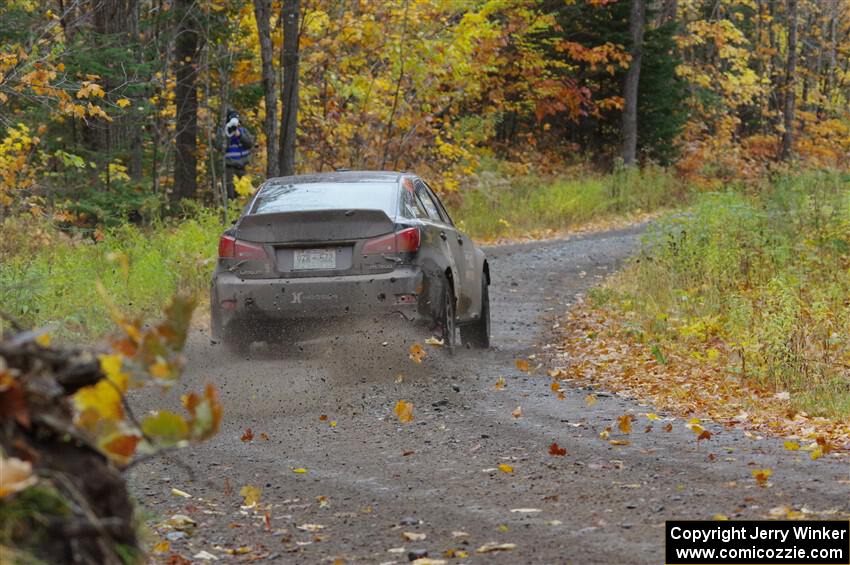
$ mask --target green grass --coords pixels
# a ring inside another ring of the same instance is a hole
[[[10,242],[5,242],[0,269],[0,304],[4,313],[31,327],[55,326],[59,336],[73,338],[99,336],[113,329],[105,302],[96,290],[96,283],[100,281],[109,296],[124,313],[146,319],[158,318],[163,307],[175,292],[202,293],[207,289],[215,255],[218,236],[222,230],[218,214],[212,210],[198,209],[191,218],[144,228],[128,225],[106,230],[102,241],[80,240],[73,241],[51,232],[39,234],[45,244],[29,249],[25,243],[10,251]],[[34,231],[29,222],[7,221],[3,233],[15,233],[21,241]]]
[[[537,235],[547,230],[563,231],[599,220],[629,214],[653,211],[682,204],[687,194],[686,187],[665,170],[657,167],[649,167],[642,170],[632,169],[622,170],[606,175],[591,175],[583,173],[574,177],[567,175],[546,179],[530,176],[507,179],[492,171],[481,173],[478,186],[465,190],[460,201],[451,206],[452,214],[459,226],[476,239],[486,240]]]
[[[781,177],[755,194],[731,192],[701,195],[689,212],[671,215],[658,222],[647,237],[641,254],[610,293],[597,293],[595,297],[627,312],[648,341],[698,352],[720,338],[740,356],[728,368],[761,389],[790,392],[796,407],[810,414],[838,418],[850,418],[850,336],[850,276],[850,174],[823,172]]]

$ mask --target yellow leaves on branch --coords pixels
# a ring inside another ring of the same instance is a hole
[[[146,451],[167,447],[179,446],[208,438],[218,431],[222,416],[222,409],[216,389],[208,384],[202,394],[191,392],[180,397],[188,416],[184,416],[168,411],[159,411],[148,415],[140,422],[128,417],[124,395],[129,388],[155,384],[170,386],[180,374],[183,363],[180,351],[184,345],[195,303],[193,298],[175,297],[166,309],[165,319],[157,325],[144,327],[140,321],[126,319],[106,294],[101,284],[99,289],[114,320],[124,333],[112,340],[113,352],[98,356],[102,377],[96,384],[81,388],[73,397],[76,424],[90,435],[99,449],[115,462],[122,465],[128,463],[140,445],[144,444]]]
[[[81,99],[86,99],[91,97],[104,98],[105,92],[101,86],[91,81],[84,81],[81,87],[76,94],[76,98]]]

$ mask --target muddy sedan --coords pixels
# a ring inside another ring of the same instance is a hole
[[[219,243],[219,256],[211,287],[211,322],[213,338],[243,354],[252,342],[293,343],[324,333],[343,331],[355,320],[374,325],[400,319],[424,327],[442,338],[450,350],[460,341],[472,348],[489,348],[490,323],[488,286],[491,274],[484,254],[467,235],[457,229],[434,191],[419,177],[404,172],[340,172],[269,179],[262,185],[233,227],[223,234]]]

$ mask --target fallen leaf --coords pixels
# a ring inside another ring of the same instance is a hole
[[[521,371],[526,373],[530,371],[530,366],[528,361],[524,359],[516,359],[515,361],[515,365],[517,369]]]
[[[398,419],[402,423],[408,423],[413,421],[413,404],[404,400],[399,400],[395,406],[394,411]]]
[[[332,428],[336,428],[337,426],[337,422],[335,421],[331,421],[330,420],[329,425]]]
[[[522,415],[522,410],[521,406],[517,406],[517,408],[512,411],[511,414],[514,418],[520,418]]]
[[[409,456],[414,454],[416,452],[412,451],[404,451],[402,454],[402,456]]]
[[[405,376],[403,373],[399,373],[395,375],[394,382],[397,384],[403,383]]]
[[[600,438],[606,440],[608,439],[611,431],[611,427],[609,426],[608,426],[599,434]]]
[[[618,427],[620,431],[624,434],[630,434],[631,430],[631,423],[634,416],[626,414],[618,418]]]
[[[325,527],[324,525],[311,523],[304,523],[296,526],[296,528],[303,531],[312,532],[318,532],[324,529]]]
[[[308,472],[306,468],[300,467],[298,468],[294,468],[293,471],[294,473],[299,474],[305,474]]]
[[[538,508],[515,508],[510,510],[510,512],[515,513],[520,513],[524,514],[537,513],[541,512],[542,510]]]
[[[250,507],[255,506],[259,502],[261,495],[261,488],[251,485],[245,485],[240,489],[239,493],[243,498],[243,505]]]
[[[440,339],[437,338],[432,336],[433,337],[426,338],[425,343],[432,346],[440,347],[444,345],[444,340]]]
[[[170,549],[170,543],[166,540],[161,540],[153,546],[152,551],[158,554],[167,553]]]
[[[609,444],[619,446],[625,446],[630,445],[630,441],[628,440],[616,439],[612,440],[609,440]]]
[[[319,420],[321,421],[325,421],[328,420],[328,416],[324,414],[323,414],[319,416]]]
[[[260,433],[260,439],[264,441],[269,441],[270,439],[270,437],[265,433]]]
[[[181,514],[175,514],[170,517],[161,524],[179,531],[186,531],[194,528],[198,525],[193,519],[188,516]]]
[[[548,376],[552,378],[557,378],[561,377],[565,373],[560,369],[551,369],[547,371]]]
[[[506,384],[504,377],[499,377],[497,381],[496,380],[495,388],[498,390],[505,388]]]
[[[655,421],[660,420],[660,417],[657,415],[653,413],[646,413],[645,415],[648,420]]]
[[[564,448],[559,447],[557,443],[553,442],[549,447],[549,454],[555,456],[565,456],[568,451]]]
[[[445,565],[447,562],[441,559],[434,559],[427,557],[423,557],[411,561],[412,565]]]
[[[561,388],[560,384],[556,382],[552,382],[550,386],[550,389],[554,392],[561,392]]]
[[[464,531],[455,530],[457,531],[452,531],[451,534],[453,538],[468,537],[470,534]]]
[[[729,520],[728,516],[727,516],[723,514],[716,514],[713,516],[713,520],[718,521],[727,521]]]
[[[427,535],[426,533],[414,532],[403,532],[402,535],[403,538],[408,541],[421,541],[426,539]]]
[[[491,542],[483,545],[476,550],[477,553],[488,553],[502,551],[510,551],[516,549],[516,544],[512,543],[500,543]]]
[[[820,458],[823,454],[822,448],[818,447],[810,452],[810,456],[811,460],[816,460]]]
[[[592,394],[588,394],[585,398],[585,403],[589,406],[594,406],[597,402],[597,398],[596,396]]]
[[[409,359],[418,364],[421,364],[423,359],[428,355],[419,343],[415,343],[409,347]]]
[[[254,436],[252,429],[249,427],[248,429],[247,427],[241,437],[241,441],[245,442],[249,442],[253,440]]]
[[[188,493],[179,489],[175,488],[171,488],[171,495],[176,496],[184,498],[190,498],[193,496]]]
[[[505,464],[499,464],[498,467],[499,470],[505,473],[513,473],[514,471],[513,467],[509,465]]]
[[[760,487],[766,487],[768,483],[768,480],[772,474],[772,470],[768,468],[763,469],[755,469],[750,472]]]
[[[712,435],[710,431],[706,430],[704,430],[698,435],[697,440],[698,442],[703,440],[707,440],[711,439]]]
[[[673,427],[672,423],[667,423],[662,429],[666,432],[671,432],[673,428]]]
[[[193,556],[193,559],[198,559],[208,561],[214,561],[218,560],[218,557],[204,550],[202,550]]]

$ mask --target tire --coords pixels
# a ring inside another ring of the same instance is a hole
[[[462,342],[469,347],[479,349],[486,349],[490,347],[490,319],[489,288],[485,276],[482,274],[482,294],[481,315],[479,319],[472,323],[461,327],[460,331]]]
[[[234,356],[243,357],[247,357],[250,351],[250,347],[252,340],[249,334],[243,326],[231,323],[227,327],[223,328],[222,342],[228,352]]]
[[[451,285],[446,280],[443,289],[443,296],[442,317],[440,321],[443,331],[444,346],[449,353],[453,353],[454,349],[457,344],[457,327],[455,315],[455,302],[454,293]]]

